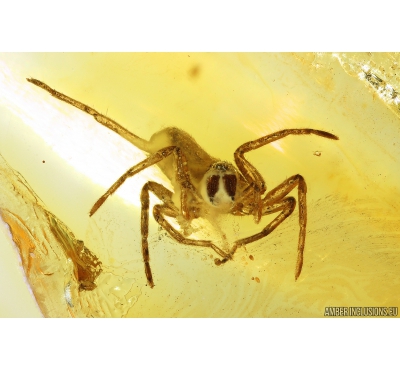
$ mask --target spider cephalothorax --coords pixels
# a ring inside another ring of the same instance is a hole
[[[223,212],[229,211],[234,204],[237,190],[237,171],[233,165],[225,161],[221,161],[213,164],[205,174],[200,184],[200,193],[205,202]]]
[[[163,203],[153,206],[153,216],[162,228],[168,232],[170,236],[180,243],[185,245],[210,248],[221,257],[215,259],[215,264],[220,265],[232,259],[238,248],[266,237],[287,218],[291,215],[296,205],[295,197],[287,195],[297,187],[298,193],[300,230],[299,234],[295,272],[296,281],[302,271],[307,219],[306,193],[307,187],[304,178],[298,174],[291,176],[265,194],[266,190],[264,179],[258,171],[243,155],[289,135],[316,135],[338,141],[338,137],[328,132],[306,128],[298,129],[285,129],[242,144],[234,153],[236,167],[227,162],[217,160],[204,151],[190,135],[177,128],[167,128],[158,132],[148,141],[140,138],[109,118],[101,114],[92,108],[57,91],[40,81],[28,78],[28,81],[48,91],[55,97],[91,115],[101,124],[117,133],[137,147],[149,153],[149,157],[131,168],[122,175],[93,206],[89,214],[91,216],[96,212],[109,196],[113,194],[126,180],[148,167],[158,164],[160,168],[169,178],[175,188],[175,193],[179,195],[178,201],[173,198],[174,193],[157,182],[149,181],[143,186],[141,193],[141,245],[146,277],[150,287],[154,287],[148,246],[149,212],[149,192],[155,194]],[[212,211],[240,216],[253,216],[256,223],[260,223],[262,216],[280,212],[277,216],[256,234],[237,240],[227,253],[209,240],[201,240],[188,238],[191,234],[190,224],[194,218],[203,217],[213,213]],[[182,228],[176,229],[164,216],[176,219]]]

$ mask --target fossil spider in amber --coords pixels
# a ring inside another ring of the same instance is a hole
[[[232,259],[238,248],[266,237],[293,212],[296,205],[295,197],[287,196],[294,188],[298,187],[299,215],[300,226],[295,271],[295,281],[299,277],[302,269],[307,219],[306,194],[307,190],[305,179],[299,174],[290,177],[268,192],[263,178],[257,170],[243,155],[248,152],[290,135],[316,135],[330,139],[339,140],[337,136],[327,132],[308,128],[300,129],[285,129],[243,144],[236,149],[234,156],[236,167],[231,163],[219,160],[206,153],[189,134],[177,128],[170,127],[157,132],[147,141],[135,135],[111,119],[103,115],[90,107],[55,90],[39,80],[29,78],[28,81],[44,89],[57,98],[91,115],[101,124],[117,133],[137,147],[149,154],[148,158],[130,168],[99,198],[90,211],[90,217],[96,212],[109,196],[113,194],[128,178],[153,165],[157,164],[170,180],[174,188],[174,193],[157,182],[149,181],[141,189],[141,235],[142,251],[146,277],[149,285],[153,288],[154,284],[151,270],[148,243],[149,215],[149,193],[151,192],[163,202],[153,207],[153,215],[157,223],[177,242],[187,245],[212,248],[219,257],[214,260],[216,265],[220,265]],[[256,234],[237,240],[228,251],[224,251],[209,240],[198,240],[189,238],[191,231],[190,224],[193,219],[201,217],[206,219],[217,213],[228,213],[239,216],[250,215],[254,217],[254,221],[258,224],[262,216],[280,212],[276,218]],[[173,227],[164,217],[174,218],[180,226],[180,231]]]

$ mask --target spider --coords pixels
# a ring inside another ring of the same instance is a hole
[[[296,198],[287,195],[296,187],[298,188],[299,214],[299,233],[295,271],[295,282],[302,272],[307,220],[306,196],[307,188],[304,178],[299,174],[290,177],[267,193],[264,179],[259,172],[243,155],[289,135],[317,135],[328,139],[339,140],[337,136],[327,132],[308,128],[298,129],[285,129],[245,143],[238,147],[234,153],[235,166],[228,162],[219,160],[206,153],[190,135],[182,130],[172,127],[166,128],[152,135],[149,141],[140,138],[109,118],[90,107],[55,90],[39,80],[28,77],[28,81],[47,91],[53,96],[93,116],[96,121],[118,134],[140,149],[149,154],[148,158],[130,168],[96,201],[89,213],[91,217],[111,195],[129,178],[149,167],[157,164],[170,180],[176,191],[172,192],[162,185],[154,181],[148,181],[143,187],[140,194],[141,210],[141,244],[145,273],[149,287],[154,288],[148,244],[149,216],[149,193],[152,192],[162,203],[153,206],[153,215],[157,223],[176,241],[186,245],[210,248],[220,257],[214,259],[215,265],[221,265],[232,259],[238,248],[266,237],[294,211],[296,204]],[[235,241],[228,251],[223,250],[209,240],[198,240],[188,238],[192,234],[191,221],[197,218],[213,219],[217,214],[231,214],[237,216],[252,215],[256,224],[260,223],[262,216],[279,212],[278,216],[258,233]],[[165,218],[173,218],[180,225],[180,231],[174,227]]]

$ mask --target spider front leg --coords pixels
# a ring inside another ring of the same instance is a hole
[[[339,140],[337,136],[325,131],[303,128],[305,129],[286,129],[265,136],[253,141],[248,142],[243,144],[235,151],[234,155],[236,164],[249,185],[252,187],[252,203],[254,204],[253,211],[253,215],[256,223],[260,222],[262,214],[262,204],[263,202],[261,198],[262,194],[266,191],[265,181],[261,175],[257,170],[244,156],[245,153],[255,150],[270,143],[283,138],[289,135],[315,135],[334,140]]]
[[[150,258],[148,246],[149,212],[149,191],[151,191],[160,199],[164,202],[163,207],[166,215],[174,217],[180,212],[171,200],[172,194],[173,193],[160,184],[153,182],[147,182],[142,189],[140,198],[141,204],[141,238],[142,236],[141,244],[142,250],[143,260],[145,267],[145,274],[150,287],[153,288],[154,286],[152,274],[149,262]]]
[[[300,275],[302,269],[303,263],[303,258],[305,242],[306,231],[307,217],[307,211],[306,196],[307,188],[306,183],[304,179],[301,175],[297,174],[284,181],[284,182],[266,194],[265,199],[265,204],[268,205],[272,204],[286,195],[297,186],[298,188],[299,214],[299,223],[300,227],[298,244],[297,255],[297,259],[295,271],[295,280],[297,280]]]
[[[249,237],[244,238],[236,241],[233,246],[229,253],[231,259],[238,248],[242,246],[258,240],[268,235],[293,212],[296,204],[295,198],[291,197],[287,197],[282,200],[277,202],[273,204],[264,205],[262,208],[262,215],[268,215],[279,211],[283,211],[260,232]],[[237,208],[234,213],[236,215],[250,215],[251,211],[242,208],[242,209]],[[228,261],[228,259],[224,259],[220,260],[216,260],[216,264],[219,265]]]
[[[158,224],[166,230],[172,238],[182,244],[203,247],[207,247],[212,249],[219,255],[224,258],[229,258],[229,255],[214,245],[211,241],[190,239],[185,237],[168,222],[164,216],[176,218],[181,214],[179,210],[171,200],[173,193],[167,189],[163,185],[150,181],[143,186],[141,193],[141,219],[142,251],[146,277],[150,287],[153,288],[154,284],[150,264],[150,258],[148,244],[149,214],[149,191],[153,192],[159,199],[163,201],[163,204],[158,204],[153,207],[153,215]]]
[[[282,212],[260,232],[251,236],[236,241],[229,254],[231,258],[238,248],[242,246],[256,241],[268,235],[292,213],[296,204],[296,200],[292,197],[286,197],[297,185],[298,189],[299,209],[299,220],[300,228],[297,253],[297,259],[295,271],[295,280],[297,280],[302,270],[307,218],[306,197],[307,188],[304,178],[300,175],[294,175],[272,190],[268,192],[262,201],[261,211],[261,215],[267,215],[282,210]],[[219,263],[225,263],[228,259],[222,259]],[[251,208],[247,214],[252,214]],[[240,215],[240,210],[236,212]],[[246,214],[243,210],[241,214]]]

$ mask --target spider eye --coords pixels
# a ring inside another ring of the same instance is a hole
[[[219,188],[219,176],[217,175],[212,175],[214,176],[210,176],[207,180],[207,194],[210,199],[212,199],[215,195],[217,192]]]
[[[235,175],[229,174],[231,175],[224,175],[223,177],[223,181],[225,189],[227,193],[231,198],[233,201],[236,193],[236,191],[237,179]]]

